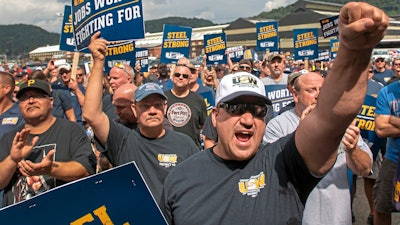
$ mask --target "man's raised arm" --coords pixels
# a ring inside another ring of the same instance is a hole
[[[367,82],[367,74],[366,70],[369,63],[372,50],[379,42],[383,37],[389,22],[387,15],[381,10],[364,2],[350,2],[343,6],[340,12],[339,19],[339,36],[340,44],[337,56],[331,69],[321,90],[316,108],[305,119],[301,121],[296,133],[296,145],[311,173],[318,175],[323,175],[332,167],[336,159],[338,146],[348,126],[358,113],[366,94]]]
[[[104,39],[100,38],[100,32],[98,32],[91,37],[91,42],[89,48],[92,54],[93,58],[93,64],[91,72],[91,75],[89,79],[85,97],[86,101],[84,102],[83,111],[83,116],[84,118],[92,128],[96,136],[100,142],[104,145],[107,139],[109,131],[109,119],[106,115],[102,110],[103,78],[103,70],[108,42]]]

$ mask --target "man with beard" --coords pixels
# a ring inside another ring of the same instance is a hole
[[[269,76],[265,77],[261,79],[264,84],[264,85],[287,84],[287,79],[288,75],[283,72],[284,68],[284,64],[283,57],[279,54],[274,53],[269,56],[267,66],[270,72]]]
[[[158,66],[158,70],[159,78],[154,82],[156,83],[165,91],[172,89],[173,85],[173,84],[170,78],[169,73],[170,71],[166,64],[159,64]]]

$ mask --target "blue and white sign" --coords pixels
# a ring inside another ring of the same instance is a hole
[[[229,47],[226,49],[230,58],[232,62],[239,62],[242,58],[243,60],[244,51],[244,47],[242,46],[236,46],[234,47]]]
[[[227,62],[227,58],[225,54],[226,48],[226,34],[224,33],[221,33],[217,34],[208,34],[204,35],[204,45],[205,53],[207,56],[206,63],[207,65],[222,64],[226,64]]]
[[[139,64],[141,69],[140,68],[140,72],[146,72],[148,71],[148,67],[149,63],[148,60],[149,50],[146,48],[136,48],[135,54],[136,58],[136,64]]]
[[[116,224],[120,225],[124,224],[145,225],[151,224],[168,225],[143,179],[134,162],[126,164],[106,171],[50,190],[42,194],[27,200],[0,210],[0,221],[4,224],[28,224],[32,225],[55,224],[63,224],[78,225],[89,224],[93,225]]]
[[[330,37],[333,36],[338,36],[339,34],[339,26],[338,28],[339,20],[339,15],[323,19],[320,20],[321,27],[324,38]]]
[[[309,60],[318,58],[318,29],[314,28],[310,29],[294,29],[293,31],[294,49],[294,56],[295,60],[304,60],[308,59]]]
[[[135,66],[136,61],[135,52],[135,42],[131,41],[127,41],[129,42],[114,42],[110,44],[107,49],[106,55],[106,59],[105,68],[106,73],[109,73],[112,67],[118,63],[122,63],[128,65],[129,65],[134,68]]]
[[[75,41],[77,49],[80,50],[87,47],[90,43],[91,36],[98,31],[101,31],[101,37],[109,41],[123,41],[141,39],[145,37],[144,32],[144,24],[142,4],[142,0],[120,0],[116,1],[102,0],[72,0],[72,17]]]
[[[76,50],[75,42],[73,32],[72,17],[71,10],[71,6],[66,5],[64,9],[64,13],[62,26],[60,38],[59,47],[60,50],[68,51],[72,52]]]
[[[270,22],[260,22],[256,23],[256,29],[257,51],[271,51],[269,52],[279,51],[278,43],[279,43],[278,23],[277,21],[274,21]]]
[[[164,24],[163,33],[163,38],[161,55],[160,60],[161,63],[177,63],[180,57],[184,57],[189,58],[190,54],[190,44],[192,32],[192,28],[188,27],[179,26]]]
[[[271,100],[273,108],[274,116],[277,116],[280,110],[284,107],[289,104],[293,101],[293,97],[292,95],[287,88],[287,85],[265,85],[265,88],[267,97]]]

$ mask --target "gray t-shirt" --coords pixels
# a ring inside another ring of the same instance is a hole
[[[261,81],[262,81],[264,85],[269,85],[284,84],[286,85],[287,83],[288,75],[284,73],[283,72],[281,79],[277,81],[276,81],[270,77],[269,76],[261,79]]]
[[[30,155],[24,159],[34,162],[40,162],[43,158],[50,150],[55,149],[56,151],[54,160],[60,162],[76,161],[85,167],[89,174],[95,174],[96,159],[91,147],[89,139],[82,128],[75,123],[62,119],[57,119],[55,123],[46,131],[39,135],[29,135],[29,141],[35,136],[40,138],[33,148]],[[29,198],[66,183],[67,182],[45,175],[26,177],[21,174],[16,170],[9,184],[5,189],[3,202],[3,206],[10,205]],[[0,141],[0,161],[2,161],[9,155],[13,139],[17,131],[23,130],[24,123],[13,130],[3,136],[3,137]]]
[[[187,135],[170,130],[165,130],[165,135],[159,138],[154,139],[150,139],[143,136],[137,131],[131,130],[109,119],[110,125],[109,135],[107,140],[105,154],[112,164],[116,166],[135,161],[157,203],[159,202],[163,183],[166,176],[174,167],[195,153],[199,152],[199,150],[193,141]]]
[[[293,109],[286,111],[280,115],[273,118],[268,122],[265,131],[263,139],[264,144],[268,143],[272,143],[279,139],[280,138],[285,136],[290,133],[291,133],[297,129],[300,119],[295,112],[295,111],[294,107]]]
[[[208,225],[280,224],[301,224],[303,206],[308,194],[319,180],[311,175],[295,146],[293,134],[269,145],[261,145],[257,154],[250,161],[241,161],[225,160],[215,155],[213,149],[203,151],[180,164],[169,174],[164,183],[163,194],[160,205],[168,222],[175,225],[199,224]]]

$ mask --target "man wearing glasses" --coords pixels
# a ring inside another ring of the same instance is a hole
[[[250,73],[254,72],[253,71],[253,65],[252,60],[248,59],[243,59],[239,61],[238,70],[238,71],[242,71]]]
[[[198,94],[191,91],[189,85],[192,74],[192,70],[196,70],[192,64],[177,64],[172,77],[173,87],[171,90],[165,92],[165,94],[168,98],[168,106],[166,115],[174,130],[185,134],[191,137],[200,150],[201,147],[200,132],[205,122],[207,115],[207,109],[203,98]]]
[[[388,70],[386,67],[386,62],[384,58],[380,57],[376,59],[375,58],[374,65],[375,67],[373,79],[381,83],[386,86],[388,81],[394,76],[394,74],[392,70]]]
[[[194,155],[171,171],[165,180],[160,206],[170,225],[193,224],[217,224],[221,225],[230,224],[301,224],[303,208],[309,193],[334,164],[337,156],[337,149],[347,128],[358,113],[365,97],[367,85],[367,69],[373,47],[381,40],[389,23],[389,19],[383,11],[366,3],[352,3],[345,4],[341,10],[339,18],[339,25],[341,45],[329,76],[321,90],[316,108],[301,122],[295,132],[269,145],[260,145],[265,127],[264,118],[267,112],[267,105],[272,103],[266,96],[264,86],[260,79],[250,74],[242,72],[224,76],[221,81],[216,93],[216,106],[212,113],[212,121],[218,133],[218,143],[212,148]]]
[[[14,204],[27,199],[68,182],[88,176],[95,172],[96,160],[89,141],[83,129],[75,123],[70,121],[54,117],[51,112],[53,101],[51,95],[50,86],[47,81],[36,79],[31,79],[20,85],[20,90],[17,94],[20,110],[25,122],[3,136],[1,140],[0,151],[0,189],[5,189],[3,202],[3,206]]]
[[[76,77],[76,82],[80,85],[82,85],[85,89],[86,87],[86,74],[84,69],[80,67],[77,68]]]
[[[163,126],[167,104],[167,97],[162,89],[158,84],[152,83],[147,83],[142,85],[136,89],[134,97],[134,102],[131,107],[139,125],[137,130],[133,130],[118,124],[107,116],[102,110],[102,103],[101,99],[103,70],[105,60],[108,41],[100,38],[100,31],[92,36],[89,48],[91,50],[94,61],[88,86],[86,96],[91,101],[86,101],[84,107],[84,118],[92,128],[97,138],[102,145],[106,147],[104,153],[113,165],[116,166],[135,161],[152,193],[157,203],[159,204],[163,182],[168,173],[178,164],[190,156],[199,151],[193,141],[186,135],[170,130],[166,130]]]

